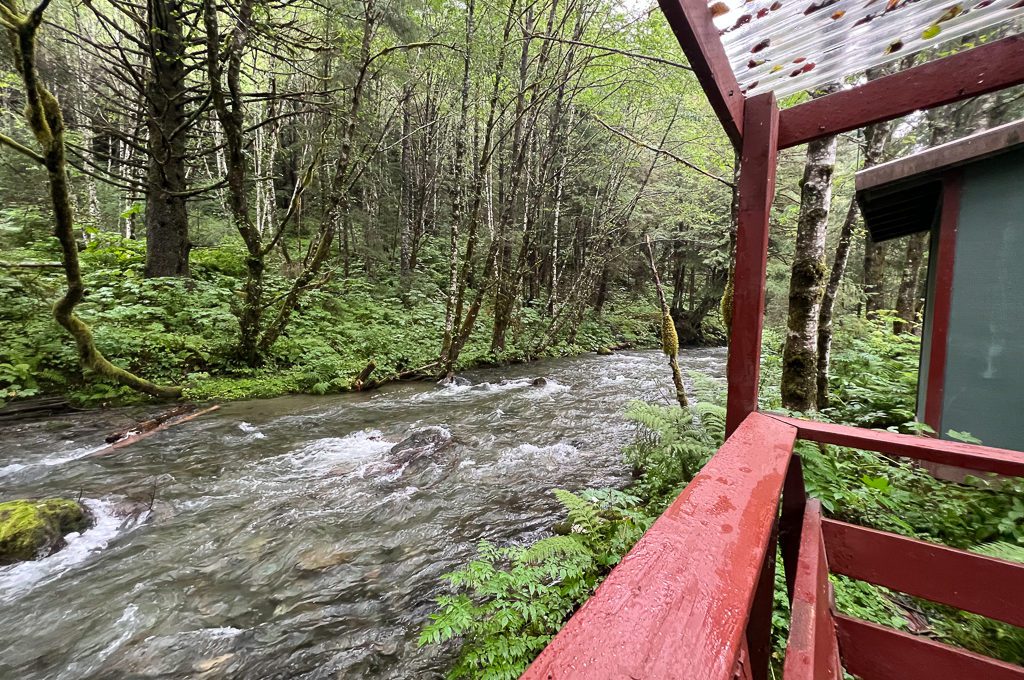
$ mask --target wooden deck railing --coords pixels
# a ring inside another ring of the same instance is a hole
[[[743,677],[762,677],[751,668],[768,657],[750,659],[749,647],[758,647],[764,655],[769,642],[772,578],[759,587],[763,564],[774,564],[774,538],[779,500],[797,432],[795,427],[758,413],[751,414],[635,546],[522,676],[532,680],[553,678],[588,680],[642,678],[730,678],[740,664]],[[745,635],[757,592],[768,594],[762,629]]]
[[[1024,669],[926,639],[834,613],[829,573],[841,574],[1016,625],[1024,625],[1024,566],[823,518],[819,502],[806,499],[799,457],[792,454],[795,441],[800,438],[1024,478],[1024,453],[1019,452],[814,422],[756,412],[749,415],[715,455],[524,673],[526,680],[611,679],[762,680],[768,677],[776,544],[781,548],[792,611],[783,680],[840,680],[845,670],[865,680],[1024,680]]]

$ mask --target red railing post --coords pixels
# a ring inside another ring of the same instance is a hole
[[[775,522],[770,535],[753,600],[746,630],[746,639],[751,680],[768,680],[772,641],[771,635],[778,534],[778,521]]]
[[[939,434],[943,430],[941,425],[945,386],[949,324],[951,313],[956,241],[962,184],[962,169],[957,169],[943,177],[942,203],[939,226],[938,251],[935,256],[935,299],[930,310],[932,318],[925,321],[931,326],[930,356],[926,358],[928,365],[923,420]]]
[[[757,410],[757,404],[770,212],[775,190],[779,127],[779,111],[773,94],[769,92],[746,100],[744,108],[744,124],[738,195],[738,224],[733,282],[734,286],[727,371],[728,382],[727,435],[732,433],[750,412]]]
[[[802,469],[802,462],[799,455],[795,454],[791,458],[783,489],[782,507],[780,520],[779,537],[780,548],[789,600],[793,599],[804,515],[807,500]]]

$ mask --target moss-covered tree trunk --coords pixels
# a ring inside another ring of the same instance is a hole
[[[824,252],[832,189],[832,177],[836,154],[836,137],[812,141],[808,146],[801,193],[801,204],[789,291],[788,327],[783,356],[781,391],[783,406],[798,411],[814,410],[817,406],[817,343],[819,315],[825,280],[825,259]]]
[[[0,4],[0,17],[11,38],[15,65],[22,78],[26,100],[25,119],[40,148],[40,154],[3,136],[0,141],[43,165],[47,171],[50,196],[54,212],[54,232],[61,245],[63,267],[68,291],[54,304],[54,319],[74,337],[81,366],[96,375],[157,397],[179,397],[182,388],[158,386],[112,364],[96,347],[90,328],[75,313],[75,308],[86,296],[80,268],[71,197],[66,167],[63,118],[59,102],[38,80],[35,51],[36,34],[50,0],[45,0],[26,16],[17,12],[9,1]]]
[[[848,210],[840,234],[833,263],[825,289],[819,314],[817,348],[817,399],[819,409],[828,406],[829,371],[833,334],[833,317],[839,289],[846,271],[856,226],[859,220],[859,208],[855,198],[851,198]],[[890,136],[891,126],[887,123],[880,123],[868,127],[865,131],[865,145],[863,167],[867,168],[878,164],[883,156],[885,148]]]

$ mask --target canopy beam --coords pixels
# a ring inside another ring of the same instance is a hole
[[[788,148],[821,138],[899,117],[913,112],[959,101],[1010,87],[1024,82],[1024,35],[1016,35],[930,62],[801,104],[781,111],[779,149]]]

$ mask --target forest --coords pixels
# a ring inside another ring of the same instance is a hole
[[[6,20],[21,52],[6,57],[2,178],[0,380],[8,400],[53,393],[87,404],[121,403],[136,394],[232,398],[294,392],[326,393],[408,377],[449,377],[459,368],[582,351],[657,344],[660,315],[649,259],[665,285],[665,303],[683,347],[725,342],[735,158],[660,12],[653,6],[558,1],[488,5],[390,2],[325,3],[248,1],[237,6],[205,2],[42,4],[26,15],[9,8]],[[925,237],[876,246],[862,236],[851,192],[852,171],[1014,118],[1020,95],[1010,90],[784,153],[773,233],[769,319],[792,333],[786,348],[786,404],[805,411],[826,391],[829,336],[835,318],[895,309],[894,331],[912,330],[921,307]],[[960,49],[997,34],[959,40]]]
[[[634,476],[630,486],[554,492],[571,532],[499,547],[483,539],[469,565],[451,572],[418,644],[439,649],[451,677],[515,678],[714,451],[724,436],[721,384],[679,367],[680,348],[724,347],[730,322],[738,160],[657,4],[625,0],[119,0],[25,3],[1,1],[0,25],[9,39],[0,62],[0,414],[56,410],[361,392],[407,380],[456,385],[467,370],[525,365],[534,360],[660,348],[670,357],[676,406],[634,403],[627,412],[639,435],[625,452]],[[1023,117],[1024,90],[1017,87],[782,151],[772,216],[765,326],[764,405],[857,425],[920,433],[913,404],[927,273],[927,233],[874,244],[863,227],[853,188],[857,171]],[[880,528],[1020,557],[1024,517],[1017,486],[995,493],[944,485],[906,464],[823,447],[803,450],[810,494],[822,499],[829,513]],[[939,636],[1018,663],[1024,656],[1020,629],[936,611],[922,613]],[[871,586],[839,584],[839,605],[869,619],[914,625],[906,604]],[[861,82],[1015,32],[1012,24],[880,66],[849,79]],[[785,97],[783,107],[825,95],[845,83]],[[918,501],[946,494],[927,515]],[[787,606],[776,584],[779,621]]]

